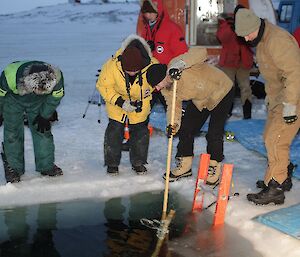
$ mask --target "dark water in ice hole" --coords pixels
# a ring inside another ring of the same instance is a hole
[[[140,224],[140,218],[161,219],[163,192],[152,192],[112,199],[105,201],[101,199],[92,199],[77,201],[36,205],[13,208],[0,208],[0,257],[6,257],[133,257],[150,257],[154,253],[157,243],[156,230],[152,230]],[[195,257],[220,257],[259,257],[252,244],[244,238],[234,229],[226,225],[222,228],[212,229],[212,214],[208,210],[193,216],[189,213],[191,209],[191,202],[174,193],[169,195],[169,207],[176,210],[176,215],[171,224],[168,239],[161,248],[159,257]]]

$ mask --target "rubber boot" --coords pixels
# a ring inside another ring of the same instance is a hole
[[[51,177],[59,176],[63,175],[63,172],[61,168],[54,164],[53,168],[51,170],[45,171],[41,171],[41,175],[46,176],[53,176]]]
[[[294,171],[296,167],[292,162],[290,162],[287,168],[288,172],[287,171],[288,176],[286,180],[281,184],[281,187],[283,191],[290,191],[293,185],[292,182],[292,176]],[[264,183],[264,181],[262,180],[258,180],[256,183],[257,188],[262,188],[262,189],[267,187]]]
[[[283,204],[285,198],[283,189],[281,188],[279,183],[272,179],[268,184],[268,186],[260,191],[259,193],[248,194],[247,197],[248,200],[258,205],[266,205],[270,203],[279,204]]]
[[[147,173],[147,168],[143,165],[137,165],[139,166],[132,165],[132,169],[138,174],[136,175],[142,175]]]
[[[114,175],[118,175],[119,174],[119,170],[118,167],[110,166],[108,166],[107,169],[107,174],[114,176]]]

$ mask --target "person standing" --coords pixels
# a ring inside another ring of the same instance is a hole
[[[178,133],[179,138],[179,142],[177,146],[176,161],[177,166],[170,174],[170,182],[192,175],[192,167],[194,139],[196,135],[204,124],[206,120],[210,117],[208,131],[206,136],[207,144],[207,153],[211,155],[211,159],[209,165],[207,184],[214,185],[218,183],[221,171],[221,163],[224,158],[223,149],[224,126],[232,103],[234,94],[233,89],[233,84],[226,74],[219,69],[205,62],[207,58],[207,52],[205,48],[191,48],[188,52],[173,59],[168,66],[164,64],[155,64],[149,67],[147,71],[147,80],[150,85],[161,91],[165,98],[168,106],[167,112],[168,124],[170,123],[171,115],[173,90],[172,85],[174,79],[179,80],[177,90],[175,108],[175,113],[174,124],[167,127],[168,135]],[[182,118],[182,102],[187,100],[187,105],[184,116]]]
[[[249,46],[245,44],[242,40],[237,37],[233,29],[234,18],[230,16],[226,15],[225,17],[220,16],[219,21],[219,27],[217,31],[217,37],[220,42],[222,46],[220,57],[219,64],[218,64],[228,77],[235,83],[235,79],[240,89],[242,106],[243,106],[243,119],[251,119],[252,99],[252,91],[250,85],[250,71],[253,65],[253,54]]]
[[[268,164],[264,179],[265,187],[258,193],[247,194],[248,200],[254,203],[263,205],[271,203],[280,204],[284,203],[285,196],[283,186],[284,182],[288,179],[289,151],[292,142],[300,127],[300,120],[298,119],[300,110],[300,89],[299,85],[300,71],[300,50],[294,37],[285,30],[265,20],[258,17],[250,9],[241,9],[236,12],[235,31],[237,35],[243,37],[251,47],[256,47],[256,57],[259,69],[265,80],[266,99],[268,114],[264,134],[264,140],[267,152]]]
[[[138,174],[143,174],[147,172],[145,165],[147,162],[148,148],[149,144],[148,117],[151,110],[150,106],[152,88],[146,81],[146,70],[152,64],[158,61],[152,57],[150,48],[144,39],[136,35],[131,35],[124,40],[120,49],[102,67],[96,87],[105,101],[106,105],[106,110],[109,118],[109,122],[105,132],[104,145],[104,157],[107,168],[107,173],[111,175],[116,175],[120,172],[118,168],[121,159],[122,145],[125,123],[128,119],[130,133],[129,148],[130,161],[132,165],[132,169]]]
[[[183,33],[181,29],[176,23],[171,20],[162,0],[142,0],[141,3],[141,11],[144,25],[140,35],[142,37],[147,41],[151,49],[153,55],[160,63],[164,64],[168,64],[170,60],[179,55],[185,53],[188,49]],[[166,105],[165,100],[161,94],[155,90],[153,93],[152,105],[159,100],[163,105],[166,110]]]
[[[25,113],[28,118],[28,123],[32,136],[35,158],[36,169],[41,175],[58,176],[63,174],[62,170],[54,164],[54,147],[53,136],[51,132],[51,125],[49,118],[52,116],[64,95],[64,82],[62,72],[57,68],[47,63],[40,61],[17,61],[6,66],[0,77],[0,125],[4,124],[4,139],[2,157],[4,166],[6,181],[12,183],[20,181],[20,176],[25,173],[24,152],[24,125],[23,118]]]

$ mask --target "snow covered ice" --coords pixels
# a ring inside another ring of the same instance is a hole
[[[61,202],[77,199],[98,198],[105,199],[164,189],[164,182],[161,177],[165,171],[167,151],[167,138],[161,133],[156,133],[151,137],[147,167],[149,171],[146,176],[137,176],[131,169],[127,152],[123,153],[120,168],[120,175],[116,177],[107,176],[103,158],[103,141],[107,120],[104,106],[98,109],[97,105],[90,105],[84,120],[82,117],[89,97],[94,92],[97,71],[101,66],[120,46],[123,39],[135,31],[139,6],[137,2],[124,3],[98,4],[87,3],[82,5],[62,4],[37,8],[29,11],[6,15],[0,15],[0,71],[8,64],[17,60],[42,60],[58,66],[63,71],[65,82],[65,96],[58,109],[59,121],[53,125],[53,131],[56,150],[56,164],[64,170],[64,176],[55,178],[42,177],[35,171],[33,149],[30,131],[25,129],[25,152],[26,172],[19,184],[6,184],[2,164],[0,166],[0,207],[29,205],[42,203]],[[248,192],[256,192],[255,181],[263,177],[266,166],[266,158],[247,150],[237,142],[225,142],[225,162],[234,164],[234,173],[235,191],[239,192],[241,196],[233,198],[229,201],[226,217],[226,223],[238,230],[239,234],[251,242],[262,257],[277,256],[293,257],[300,256],[300,243],[295,239],[253,221],[254,216],[280,208],[296,204],[299,200],[300,182],[294,179],[294,186],[291,192],[286,193],[286,200],[284,206],[254,206],[245,199]],[[192,202],[199,153],[205,152],[206,142],[204,137],[200,137],[195,140],[195,155],[193,165],[194,175],[190,178],[172,183],[170,189]],[[265,118],[265,109],[263,101],[255,99],[253,118]],[[238,119],[242,111],[239,101],[236,101],[233,119]],[[0,138],[3,138],[3,127],[0,127]],[[178,141],[175,137],[173,155]],[[5,226],[0,219],[0,227]],[[96,121],[100,118],[101,124]]]

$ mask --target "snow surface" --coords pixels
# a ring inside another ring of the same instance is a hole
[[[148,175],[138,176],[132,172],[127,152],[123,153],[120,167],[120,175],[116,177],[106,176],[106,169],[103,165],[103,139],[107,121],[104,107],[99,108],[95,105],[90,105],[84,120],[82,116],[88,103],[88,97],[94,92],[97,70],[120,46],[122,40],[128,35],[135,32],[136,22],[139,8],[138,3],[130,3],[92,4],[77,5],[63,4],[37,8],[30,11],[0,16],[0,71],[9,63],[16,60],[42,60],[59,66],[64,73],[66,94],[58,109],[59,120],[53,127],[56,150],[56,163],[64,170],[64,176],[56,178],[45,178],[35,172],[33,150],[30,132],[26,128],[25,135],[25,146],[26,172],[19,184],[6,184],[2,165],[0,175],[0,207],[24,205],[53,202],[61,202],[75,199],[94,198],[109,198],[144,192],[164,189],[164,182],[160,176],[165,172],[167,151],[167,138],[161,133],[155,132],[151,138],[148,161]],[[267,164],[265,158],[247,150],[237,142],[225,142],[225,162],[234,164],[234,191],[240,193],[239,197],[232,198],[229,202],[225,222],[238,229],[240,234],[249,240],[263,256],[280,256],[291,257],[300,256],[300,242],[295,239],[251,220],[257,215],[295,204],[299,201],[300,183],[295,180],[292,192],[286,193],[286,200],[284,206],[254,206],[245,199],[248,192],[256,192],[255,181],[262,178]],[[193,177],[170,184],[170,189],[179,193],[191,201],[193,196],[195,177],[195,171]],[[195,140],[195,157],[192,170],[197,170],[199,160],[197,156],[205,151],[206,144],[204,136]],[[265,118],[265,108],[262,101],[255,99],[253,118]],[[238,100],[234,112],[234,119],[240,118],[241,108]],[[178,139],[174,139],[174,155]],[[101,123],[96,123],[100,117]],[[209,195],[207,201],[211,201]]]

